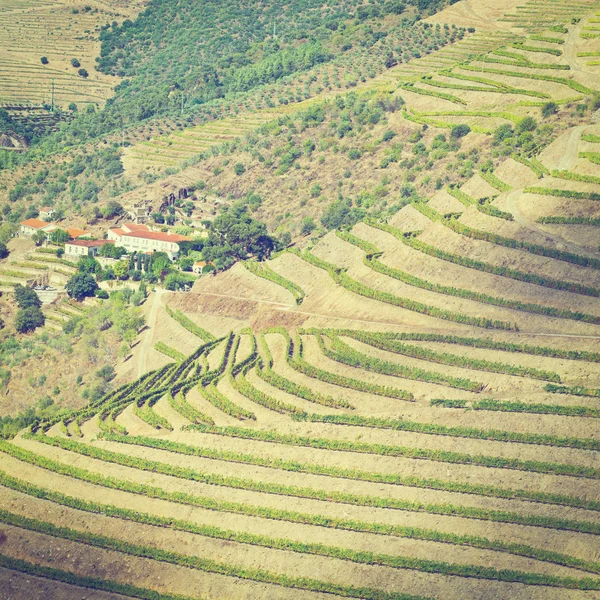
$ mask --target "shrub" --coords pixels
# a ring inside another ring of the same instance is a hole
[[[467,135],[471,132],[471,128],[466,124],[459,124],[452,127],[450,134],[451,138],[456,139],[462,138]]]
[[[541,111],[542,117],[546,118],[554,114],[558,111],[558,105],[554,102],[547,102],[547,103],[543,105]]]
[[[533,117],[527,116],[521,119],[517,125],[517,132],[531,132],[537,130],[537,123]],[[551,104],[553,103],[548,103]]]
[[[86,69],[82,68],[81,67],[78,71],[78,73],[81,77],[86,78],[90,75],[89,74]]]
[[[0,242],[0,260],[1,258],[5,258],[9,255],[9,251],[5,243],[4,242]]]
[[[74,68],[78,68],[81,66],[79,60],[75,58],[73,58],[72,60],[71,58],[71,63]]]
[[[41,60],[41,64],[45,65],[49,64],[49,61],[47,57],[46,56],[42,56],[40,60]]]
[[[303,218],[301,225],[301,231],[302,235],[309,235],[315,230],[317,226],[313,218],[309,216]]]
[[[99,288],[97,289],[96,289],[94,293],[95,297],[99,298],[100,299],[108,299],[109,295],[107,291]]]
[[[236,163],[234,166],[234,172],[237,176],[241,176],[246,170],[243,164],[241,163]]]

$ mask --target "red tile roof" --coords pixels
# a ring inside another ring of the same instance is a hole
[[[89,232],[76,228],[68,228],[66,230],[71,238],[74,239],[85,235],[89,235]]]
[[[66,245],[85,247],[100,247],[107,244],[114,244],[114,240],[74,240],[72,241],[66,242],[65,246]]]
[[[41,229],[51,224],[49,223],[36,218],[31,218],[21,222],[21,225],[28,227],[37,229]]]
[[[166,232],[138,231],[130,233],[124,233],[123,237],[139,238],[159,241],[172,242],[178,242],[189,241],[191,238],[177,234]]]
[[[125,230],[128,229],[132,232],[135,231],[150,231],[148,227],[143,224],[125,223],[120,226]]]
[[[39,209],[40,212],[48,212],[54,210],[53,207],[48,206],[44,206]]]

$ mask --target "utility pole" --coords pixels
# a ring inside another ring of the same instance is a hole
[[[54,112],[54,92],[55,86],[54,79],[52,79],[51,86],[51,111]]]

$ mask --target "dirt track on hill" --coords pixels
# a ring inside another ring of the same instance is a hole
[[[350,316],[345,316],[317,313],[308,311],[292,310],[293,306],[280,304],[268,301],[256,300],[250,300],[258,305],[266,304],[272,306],[274,310],[290,314],[334,320],[341,320],[347,322],[393,326],[406,327],[405,324],[390,321],[362,319],[357,319]],[[526,336],[537,336],[600,340],[600,336],[575,334],[565,334],[541,332],[531,332],[527,331]],[[194,292],[203,296],[213,296],[227,299],[238,300],[241,298],[231,295],[200,292]],[[447,330],[446,332],[454,334],[456,330]],[[427,329],[422,327],[415,327],[415,329],[422,330]],[[446,330],[435,328],[440,333]]]
[[[138,351],[138,378],[147,372],[147,357],[153,345],[154,333],[156,326],[158,311],[161,304],[162,291],[154,291],[152,295],[150,310],[147,319],[147,329],[143,332]]]

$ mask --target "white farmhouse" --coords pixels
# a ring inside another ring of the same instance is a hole
[[[30,237],[39,231],[49,234],[53,230],[57,228],[54,224],[46,222],[36,218],[32,218],[24,221],[20,223],[20,236],[25,237]]]

